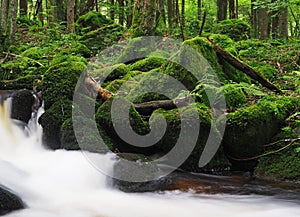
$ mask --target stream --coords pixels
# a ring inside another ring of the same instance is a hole
[[[111,185],[106,176],[93,167],[85,157],[88,156],[99,159],[108,171],[113,169],[114,159],[113,154],[104,154],[87,153],[83,155],[81,151],[49,150],[42,145],[42,129],[37,123],[37,118],[33,118],[25,129],[9,118],[9,99],[0,109],[0,185],[10,189],[24,201],[26,208],[6,215],[6,217],[140,217],[209,217],[221,216],[226,217],[280,217],[284,216],[295,217],[300,217],[300,192],[259,183],[246,183],[235,180],[239,178],[229,177],[219,177],[201,174],[177,175],[179,180],[186,188],[150,193],[125,193],[115,189]],[[220,191],[215,192],[208,190],[217,185]],[[203,188],[209,189],[203,192]]]

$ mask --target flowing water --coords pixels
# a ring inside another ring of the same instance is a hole
[[[106,177],[92,166],[81,152],[60,150],[54,151],[44,148],[41,141],[41,129],[36,123],[36,119],[32,119],[27,129],[22,129],[9,119],[9,101],[0,107],[0,184],[12,190],[16,194],[21,197],[27,207],[26,209],[8,214],[7,217],[185,217],[214,217],[219,216],[242,217],[281,217],[285,215],[291,217],[300,217],[299,203],[269,196],[217,194],[212,195],[200,194],[193,192],[170,191],[154,193],[129,194],[121,192],[110,187]],[[107,170],[111,170],[114,162],[111,155],[105,155],[86,153],[92,157],[98,158]]]

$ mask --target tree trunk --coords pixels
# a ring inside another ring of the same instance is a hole
[[[132,11],[133,4],[132,0],[127,0],[126,2],[126,6],[128,7],[126,7],[128,11],[127,12],[127,21],[126,25],[128,29],[129,28],[132,26],[133,10]]]
[[[158,10],[159,12],[157,16],[157,20],[159,20],[159,16],[161,16],[163,23],[166,24],[167,22],[165,8],[165,0],[158,0]]]
[[[287,39],[288,37],[288,9],[287,7],[285,8],[280,9],[279,18],[279,37],[282,38]]]
[[[1,17],[1,22],[0,29],[1,33],[5,33],[7,29],[8,12],[9,10],[9,0],[2,0]]]
[[[27,4],[27,0],[20,0],[20,15],[22,16],[26,16],[28,11]]]
[[[174,13],[173,4],[173,0],[168,0],[168,19],[169,29],[172,30],[173,26],[173,21],[174,15],[173,17]]]
[[[260,40],[265,40],[269,38],[269,23],[268,8],[266,7],[264,8],[262,8],[258,9],[258,36]]]
[[[75,32],[74,21],[75,16],[74,12],[75,4],[75,0],[67,0],[67,30],[69,33],[73,33]]]
[[[236,17],[235,11],[236,13],[235,8],[235,0],[229,0],[229,13],[230,19],[235,19]]]
[[[125,19],[124,12],[124,6],[125,8],[124,0],[118,0],[119,6],[119,10],[118,14],[119,20],[119,24],[123,26],[124,24]]]
[[[257,0],[251,0],[251,21],[252,37],[257,38],[258,38],[258,21],[257,17],[258,15],[258,11],[259,10],[255,9],[254,4],[256,1]]]
[[[110,13],[110,19],[114,20],[115,18],[115,10],[114,6],[115,4],[115,0],[109,0],[110,6],[111,6],[110,11],[109,15]]]
[[[11,11],[10,9],[11,13],[10,26],[10,30],[9,39],[11,45],[14,41],[14,37],[17,30],[17,21],[18,5],[18,0],[12,0],[11,3]]]
[[[59,0],[56,0],[57,11],[57,15],[58,21],[65,21],[66,19],[66,11],[64,6],[63,5],[63,1]]]
[[[156,26],[155,20],[156,22],[156,9],[157,7],[156,0],[135,0],[134,3],[133,19],[132,28],[131,32],[133,37],[145,36],[149,36],[154,35]]]
[[[202,16],[202,0],[198,0],[197,3],[198,8],[197,9],[197,14],[198,20],[201,20]]]
[[[238,18],[239,12],[239,4],[238,0],[236,0],[235,11],[236,18]]]
[[[181,26],[184,30],[185,26],[185,0],[182,0],[181,16]]]
[[[227,16],[227,9],[228,3],[227,5],[227,0],[217,0],[217,21],[219,22],[223,20],[226,20]]]

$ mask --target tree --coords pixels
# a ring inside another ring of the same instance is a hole
[[[8,14],[9,8],[9,0],[2,0],[1,17],[1,22],[0,29],[2,33],[5,33],[7,29]]]
[[[73,33],[75,32],[74,22],[75,16],[74,10],[75,8],[75,0],[67,0],[67,28],[68,32]]]
[[[201,20],[202,14],[202,0],[197,0],[197,6],[198,6],[197,10],[197,14],[198,20]]]
[[[258,9],[258,14],[257,12],[258,19],[258,23],[257,21],[258,27],[258,35],[259,39],[264,40],[265,40],[269,38],[269,18],[268,13],[269,11],[267,7],[262,7]]]
[[[12,0],[11,3],[11,8],[10,12],[11,12],[10,24],[10,28],[9,41],[11,45],[14,41],[14,37],[17,30],[17,21],[18,5],[18,0]]]
[[[27,6],[28,8],[27,1],[28,0],[20,0],[20,15],[22,16],[26,16],[28,11],[28,9]]]
[[[169,0],[167,1],[168,9],[168,20],[169,28],[171,31],[173,27],[174,11],[173,4],[173,0]]]
[[[124,13],[124,6],[125,8],[124,0],[118,0],[119,6],[119,10],[118,14],[119,22],[120,25],[124,25],[125,18]]]
[[[235,1],[236,0],[229,0],[229,13],[230,19],[235,19],[236,17]]]
[[[226,19],[227,17],[227,9],[228,5],[227,0],[217,0],[217,20],[218,22]]]
[[[156,9],[157,7],[156,0],[134,0],[133,23],[132,21],[132,23],[131,32],[133,37],[146,36],[154,35],[156,27],[156,22],[155,24],[156,18]]]

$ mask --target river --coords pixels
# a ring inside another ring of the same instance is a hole
[[[21,197],[28,208],[8,214],[6,217],[185,217],[215,217],[219,216],[226,217],[280,217],[284,216],[299,217],[300,213],[299,199],[280,198],[273,196],[265,196],[254,194],[237,195],[231,194],[208,194],[198,193],[193,190],[183,191],[176,190],[150,193],[125,193],[112,188],[106,176],[93,167],[86,159],[86,155],[99,159],[107,170],[112,170],[114,160],[112,154],[105,155],[88,153],[83,154],[79,151],[49,150],[43,146],[41,140],[42,130],[36,123],[36,119],[32,119],[26,130],[20,128],[9,117],[9,100],[0,109],[0,184],[12,190],[16,194]]]

